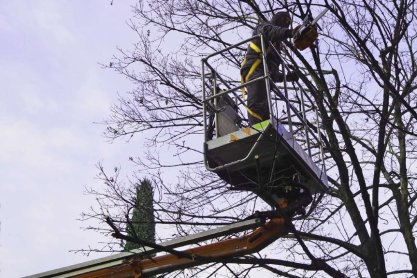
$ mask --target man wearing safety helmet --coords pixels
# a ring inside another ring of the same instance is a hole
[[[268,49],[269,42],[273,43],[279,49],[282,41],[292,37],[295,31],[290,28],[291,20],[290,14],[286,12],[278,12],[268,21],[260,24],[254,31],[254,36],[262,34],[265,45],[265,49]],[[267,90],[265,80],[262,80],[246,85],[248,97],[248,116],[250,125],[269,119],[269,113],[267,95]],[[241,69],[242,82],[246,82],[264,76],[264,69],[262,63],[262,49],[260,37],[256,37],[249,45],[245,59],[242,64]],[[273,51],[267,51],[266,61],[270,76],[274,82],[283,82],[284,76],[279,70],[280,61],[276,54],[274,55]],[[298,76],[293,72],[288,72],[284,78],[288,81],[298,81]]]

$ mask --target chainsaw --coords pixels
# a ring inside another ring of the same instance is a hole
[[[316,40],[318,36],[318,31],[317,33],[316,25],[317,21],[325,15],[328,10],[328,8],[326,8],[315,18],[313,20],[307,15],[304,19],[302,24],[296,28],[295,34],[293,36],[293,43],[296,48],[300,50],[303,50],[312,45]]]

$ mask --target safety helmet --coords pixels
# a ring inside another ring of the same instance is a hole
[[[288,28],[290,26],[291,22],[291,17],[289,13],[287,12],[281,11],[283,12],[279,12],[274,15],[273,16],[270,21],[271,23],[272,24],[277,26],[282,27]]]

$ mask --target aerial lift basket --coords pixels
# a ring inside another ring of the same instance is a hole
[[[225,81],[225,77],[214,69],[219,67],[209,63],[210,59],[217,55],[223,55],[253,39],[247,40],[206,57],[202,61],[203,102],[204,130],[205,137],[204,148],[204,160],[207,169],[215,173],[234,189],[251,191],[258,195],[273,207],[278,207],[277,203],[281,192],[286,190],[290,187],[301,187],[310,194],[322,193],[327,189],[328,183],[325,171],[323,151],[319,123],[312,131],[311,124],[306,117],[307,112],[304,106],[299,112],[294,105],[296,101],[289,97],[287,84],[284,84],[284,89],[280,89],[270,81],[268,74],[257,80],[264,80],[267,88],[272,88],[268,92],[270,119],[251,126],[245,121],[246,105],[245,101],[238,93],[246,84],[231,87],[231,82]],[[287,109],[286,113],[278,115],[277,102]],[[263,56],[264,72],[268,72],[266,68],[265,57]],[[230,101],[234,99],[234,105],[225,108]],[[299,130],[300,125],[302,130],[302,137]],[[300,106],[307,104],[299,102]],[[261,35],[262,47],[264,44]],[[228,102],[221,100],[227,98]],[[270,91],[274,92],[273,98]]]

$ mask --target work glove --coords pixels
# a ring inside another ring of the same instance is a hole
[[[286,76],[286,81],[291,82],[298,81],[299,79],[299,77],[296,72],[292,71],[291,71],[287,73]]]
[[[274,82],[283,82],[284,78],[284,75],[282,73],[278,71],[273,71],[275,72],[271,72],[271,74],[270,74],[273,81]]]

